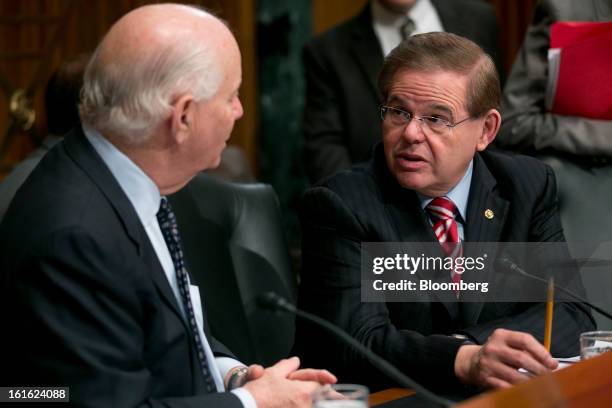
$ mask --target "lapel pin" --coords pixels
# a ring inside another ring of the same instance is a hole
[[[493,210],[489,209],[486,209],[484,212],[485,219],[486,218],[490,220],[494,218],[494,214]]]

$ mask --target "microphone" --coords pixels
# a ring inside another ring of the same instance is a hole
[[[372,365],[388,377],[402,386],[413,390],[419,395],[431,402],[443,407],[449,407],[455,404],[454,402],[436,395],[421,385],[404,374],[394,366],[384,359],[376,354],[356,340],[340,328],[324,319],[310,313],[301,310],[284,298],[273,292],[268,292],[258,296],[258,302],[259,306],[275,311],[280,311],[292,313],[323,328],[355,349],[362,355],[367,358]]]
[[[505,269],[517,274],[533,280],[535,280],[546,284],[548,281],[545,279],[527,272],[508,257],[502,257],[497,260],[496,263]],[[573,292],[555,283],[555,288],[574,299],[587,305],[597,312],[611,320],[612,320],[612,314],[593,304],[584,298]]]

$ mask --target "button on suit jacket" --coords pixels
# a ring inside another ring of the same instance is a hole
[[[457,350],[465,341],[450,336],[455,333],[462,333],[481,345],[498,327],[531,333],[542,342],[544,327],[544,303],[455,302],[451,292],[419,302],[361,302],[361,242],[438,242],[415,192],[401,187],[388,170],[380,143],[371,161],[333,176],[307,192],[303,198],[301,217],[303,233],[303,264],[298,300],[300,307],[335,323],[359,341],[415,379],[435,387],[459,386],[454,374],[454,362]],[[537,160],[523,156],[514,157],[488,152],[475,155],[465,223],[465,242],[562,242],[564,238],[557,208],[555,181],[552,170]],[[365,383],[375,388],[393,385],[350,348],[298,319],[296,335],[296,351],[303,356],[306,364],[327,367],[339,375],[339,381]],[[578,334],[594,327],[590,312],[578,303],[557,303],[554,317],[552,355],[557,356],[574,356],[578,354]],[[492,209],[495,215],[492,219],[483,216],[485,209]]]

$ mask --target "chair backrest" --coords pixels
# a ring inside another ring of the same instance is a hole
[[[590,266],[588,262],[581,270],[584,287],[589,300],[607,311],[612,311],[612,297],[609,293],[612,289],[612,217],[610,213],[612,206],[612,165],[595,165],[566,157],[548,156],[542,156],[541,159],[552,167],[556,176],[558,187],[559,208],[566,239],[573,255],[578,258],[589,257],[610,261],[610,265]],[[593,311],[594,317],[600,329],[612,329],[612,322]]]
[[[191,275],[199,286],[207,316],[213,335],[227,346],[245,364],[257,363],[268,365],[288,355],[293,344],[295,327],[293,316],[266,311],[257,306],[257,295],[271,290],[294,302],[296,298],[296,275],[292,270],[287,246],[283,231],[277,197],[271,186],[259,183],[245,184],[232,183],[200,173],[184,188],[169,198],[177,218],[183,242],[185,256]]]

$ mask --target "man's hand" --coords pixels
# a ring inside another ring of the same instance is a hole
[[[307,381],[313,381],[317,382],[321,385],[329,384],[333,384],[337,382],[337,378],[331,373],[327,370],[315,369],[302,369],[294,371],[287,377],[292,380]]]
[[[289,374],[288,379],[304,381],[315,381],[322,385],[329,384],[333,384],[337,382],[337,378],[327,370],[311,369],[299,369]],[[255,364],[249,366],[248,381],[251,381],[261,377],[265,371],[261,365]]]
[[[507,387],[530,378],[517,370],[523,368],[533,374],[540,375],[556,368],[558,363],[543,346],[531,334],[501,329],[496,329],[483,346],[471,345],[466,345],[459,348],[455,362],[455,373],[460,381],[485,388],[498,387]]]
[[[293,407],[310,407],[311,401],[311,395],[321,384],[336,383],[336,377],[325,370],[318,370],[306,369],[298,370],[300,362],[297,356],[277,362],[274,366],[264,369],[258,365],[249,366],[249,382],[243,386],[251,393],[257,404],[258,408]]]
[[[250,366],[249,365],[248,381],[256,380],[262,376],[263,376],[265,370],[264,370],[263,366],[262,366],[258,364],[254,364]]]

